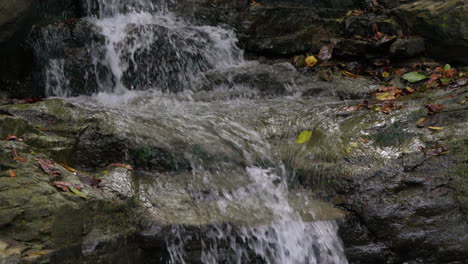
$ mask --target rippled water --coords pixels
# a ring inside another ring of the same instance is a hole
[[[139,184],[139,197],[157,223],[175,224],[171,235],[166,240],[171,263],[190,263],[194,260],[187,254],[187,246],[192,238],[188,235],[187,226],[210,226],[201,236],[201,262],[206,263],[275,263],[281,264],[298,263],[347,263],[333,218],[320,215],[319,203],[310,198],[306,191],[291,191],[286,180],[288,171],[272,157],[271,146],[259,133],[235,120],[226,114],[234,104],[238,109],[245,105],[254,109],[257,103],[244,98],[211,100],[206,101],[193,99],[208,95],[197,88],[203,82],[207,72],[223,69],[235,69],[253,63],[244,61],[242,52],[236,45],[237,40],[232,30],[208,26],[192,26],[169,11],[161,1],[139,0],[88,0],[89,21],[104,40],[91,43],[86,47],[93,55],[89,75],[82,78],[96,78],[98,89],[92,97],[81,96],[69,100],[87,107],[106,110],[113,114],[114,121],[121,131],[134,136],[136,142],[167,145],[190,163],[191,171],[177,173],[169,178],[151,174]],[[47,95],[65,97],[73,94],[69,85],[71,73],[67,72],[64,59],[54,58],[49,61],[47,71]],[[237,87],[235,82],[226,90],[219,88],[211,93],[224,94],[234,89],[241,91],[254,90],[255,87]]]

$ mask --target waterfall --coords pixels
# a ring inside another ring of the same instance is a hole
[[[232,30],[219,27],[192,25],[168,10],[164,1],[138,0],[88,0],[86,5],[89,15],[84,23],[75,25],[67,39],[79,37],[77,33],[84,33],[83,48],[71,57],[67,57],[71,48],[64,48],[60,30],[48,27],[42,29],[44,43],[40,45],[44,58],[48,58],[45,70],[47,96],[75,96],[81,93],[94,95],[94,100],[107,102],[136,90],[152,91],[145,96],[155,96],[136,106],[112,106],[133,113],[147,120],[158,119],[173,120],[171,124],[178,127],[173,133],[184,130],[191,141],[197,142],[213,140],[212,148],[233,149],[241,153],[241,168],[219,162],[208,169],[206,161],[188,157],[193,168],[190,177],[200,177],[205,189],[218,188],[210,203],[215,207],[208,207],[221,219],[237,219],[241,224],[226,222],[220,223],[210,218],[210,228],[203,233],[200,261],[204,263],[240,263],[303,264],[347,263],[341,242],[337,235],[337,226],[333,221],[321,220],[304,220],[301,212],[291,204],[291,197],[300,195],[289,191],[286,179],[286,172],[282,164],[274,164],[269,145],[259,134],[225,118],[218,118],[216,113],[201,113],[194,110],[177,112],[174,107],[189,108],[193,102],[184,103],[176,97],[166,100],[164,94],[184,93],[197,90],[195,86],[203,81],[205,72],[238,67],[246,64],[242,51],[236,45],[237,40]],[[190,238],[181,218],[182,225],[175,227],[166,241],[171,263],[189,263],[185,248]],[[141,201],[158,200],[154,195],[162,192],[149,185],[142,187]],[[219,183],[237,179],[242,183],[230,188],[219,187]],[[209,199],[199,194],[195,194],[192,199]],[[314,216],[314,210],[304,210],[308,214]],[[123,129],[133,129],[127,124],[122,124]],[[215,145],[221,141],[224,145]]]

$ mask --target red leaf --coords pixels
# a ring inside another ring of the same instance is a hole
[[[29,98],[24,100],[28,103],[33,103],[41,101],[43,101],[43,99],[41,98]]]
[[[61,171],[57,168],[54,167],[54,163],[50,161],[46,160],[41,160],[43,159],[36,158],[37,162],[38,160],[39,165],[42,169],[42,170],[48,174],[53,178],[57,178],[61,176]]]
[[[445,107],[445,105],[441,104],[427,104],[424,106],[428,109],[429,113],[429,114],[438,113],[442,111]]]
[[[66,192],[70,192],[70,191],[69,187],[76,188],[74,189],[81,190],[81,186],[67,182],[63,181],[57,181],[53,183],[55,184],[54,185],[59,188]]]
[[[6,138],[7,141],[16,141],[17,139],[17,137],[13,134],[9,134]]]
[[[13,159],[16,160],[20,161],[21,162],[27,162],[28,160],[24,158],[21,158],[18,154],[17,150],[14,147],[11,152],[12,156]]]

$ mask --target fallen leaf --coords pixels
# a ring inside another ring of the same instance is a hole
[[[359,143],[357,142],[351,142],[350,145],[351,146],[349,146],[345,149],[345,153],[347,154],[351,153],[351,152],[354,148],[358,147]]]
[[[76,169],[72,168],[65,164],[61,163],[58,164],[60,165],[67,170],[73,173],[76,173],[77,171]]]
[[[426,117],[423,117],[419,119],[416,123],[417,126],[420,127],[424,127],[424,124],[422,124],[426,121]]]
[[[21,162],[27,162],[28,160],[24,158],[21,158],[18,154],[17,150],[14,147],[11,152],[13,160],[17,160]]]
[[[409,86],[407,86],[406,85],[405,90],[410,93],[414,93],[416,91],[414,89]]]
[[[68,192],[71,190],[68,188],[72,187],[76,189],[77,190],[81,190],[81,186],[67,182],[63,181],[55,181],[54,184],[57,187],[63,190],[64,191]]]
[[[341,72],[346,76],[353,78],[358,78],[358,76],[348,71],[344,70]]]
[[[18,138],[13,134],[9,134],[8,136],[7,134],[6,140],[9,141],[16,141]]]
[[[448,149],[444,146],[443,146],[436,144],[429,149],[431,150],[424,150],[425,154],[429,156],[437,156],[444,155],[448,154]]]
[[[455,68],[451,68],[451,69],[444,71],[444,76],[448,78],[452,78],[456,76],[457,74],[457,70]]]
[[[10,177],[17,177],[17,175],[12,168],[11,170],[10,168],[9,173]]]
[[[60,182],[54,182],[54,185],[59,188],[66,192],[70,192],[70,190],[67,185],[63,184]]]
[[[251,7],[252,6],[254,6],[259,7],[264,6],[264,5],[253,0],[250,2]]]
[[[78,190],[71,186],[69,186],[69,188],[71,191],[72,192],[76,195],[82,198],[87,199],[88,197],[84,194]]]
[[[38,161],[39,165],[42,169],[45,172],[50,176],[53,178],[58,178],[61,176],[61,172],[58,168],[54,167],[54,162],[37,158],[35,159]]]
[[[444,127],[440,127],[432,126],[428,126],[429,129],[434,130],[441,130],[446,128]]]
[[[359,16],[367,12],[363,11],[365,10],[356,9],[355,10],[349,11],[348,11],[347,15]]]
[[[301,144],[305,143],[309,141],[313,133],[311,132],[313,131],[302,131],[298,136],[295,141],[297,144]]]
[[[382,109],[381,107],[380,111],[386,113],[391,113],[389,112],[393,111],[394,107],[394,103],[393,102],[389,102],[391,103],[388,103],[382,106]]]
[[[33,251],[35,252],[28,252],[27,255],[32,256],[42,256],[46,254],[46,253],[42,251],[37,251],[39,252]]]
[[[417,82],[428,78],[428,77],[415,71],[411,72],[410,72],[403,75],[402,78],[406,80],[411,83]]]
[[[463,100],[459,102],[462,106],[463,105],[466,103],[466,100]]]
[[[381,101],[394,100],[397,98],[389,92],[385,92],[383,93],[376,93],[376,99]]]
[[[318,60],[313,56],[307,56],[305,59],[305,63],[307,67],[313,67],[316,63],[317,65]]]
[[[122,167],[130,170],[133,170],[133,168],[129,165],[118,163],[113,163],[108,166]]]
[[[442,75],[437,73],[433,74],[432,74],[427,82],[428,85],[433,83],[435,81],[439,79],[439,77],[440,79]]]
[[[97,187],[102,180],[97,178],[91,177],[80,173],[76,173],[76,174],[82,182],[88,185],[93,187]]]
[[[445,105],[441,104],[426,104],[425,106],[428,110],[430,115],[431,114],[438,113],[442,111],[445,107]]]

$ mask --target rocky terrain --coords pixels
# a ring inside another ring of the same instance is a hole
[[[210,176],[220,189],[244,185],[228,173],[249,164],[239,148],[253,148],[246,141],[239,146],[221,137],[223,133],[242,138],[244,131],[213,131],[211,121],[196,117],[204,115],[234,122],[257,133],[272,147],[272,160],[265,160],[259,155],[252,158],[256,163],[282,162],[291,173],[288,180],[291,193],[306,193],[317,214],[309,216],[305,203],[291,198],[291,203],[301,211],[303,219],[316,220],[336,219],[349,263],[463,263],[468,259],[467,236],[468,109],[465,102],[468,95],[465,71],[468,57],[468,4],[462,0],[439,1],[357,0],[272,0],[244,1],[201,0],[177,1],[170,7],[193,23],[218,25],[233,28],[248,58],[261,61],[236,68],[210,71],[194,87],[191,101],[173,110],[191,112],[191,118],[182,119],[176,114],[149,118],[153,112],[160,113],[166,105],[140,110],[100,107],[79,99],[38,99],[44,97],[44,58],[51,55],[66,56],[76,94],[94,94],[97,85],[82,78],[90,59],[89,42],[101,42],[101,37],[84,18],[87,4],[81,1],[21,0],[0,3],[0,255],[0,263],[157,263],[171,259],[167,247],[176,229],[183,228],[190,238],[184,245],[192,263],[200,263],[202,236],[217,224],[229,223],[236,227],[268,222],[267,216],[246,211],[234,211],[222,216],[213,204],[218,194],[190,177],[198,170],[192,161],[197,160],[208,172],[223,170]],[[434,79],[438,86],[425,85],[428,80],[409,82],[396,73],[400,69],[438,74],[434,69],[448,63],[459,70],[446,85],[442,79]],[[306,67],[295,56],[318,54],[322,47],[333,43],[333,66]],[[158,81],[158,75],[144,75],[130,68],[125,82]],[[300,131],[313,131],[310,141],[300,145],[294,142]],[[218,93],[219,87],[229,87],[233,82],[250,88],[239,91],[234,89]],[[59,44],[44,47],[44,32],[51,33]],[[394,85],[390,93],[397,91],[397,98],[378,100]],[[194,59],[201,71],[210,67],[210,63]],[[158,55],[142,53],[139,57],[160,61]],[[143,99],[136,98],[134,105],[152,105]],[[58,181],[70,184],[77,192],[63,187]],[[174,81],[173,93],[184,89]],[[365,73],[369,64],[374,75]],[[136,59],[136,65],[142,65],[146,61]],[[239,103],[236,98],[249,99]]]

